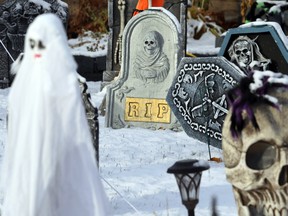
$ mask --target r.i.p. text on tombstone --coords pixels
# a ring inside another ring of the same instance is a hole
[[[183,49],[181,45],[181,25],[173,14],[163,8],[153,8],[142,12],[133,17],[126,25],[123,34],[122,59],[121,70],[118,78],[107,87],[106,126],[116,128],[132,126],[155,129],[160,128],[174,128],[179,127],[177,120],[171,111],[165,99],[169,88],[177,71],[177,65],[183,54]]]
[[[226,95],[227,91],[238,84],[241,78],[245,76],[243,72],[223,57],[208,57],[196,58],[184,57],[181,61],[178,67],[177,73],[169,91],[166,99],[173,112],[181,124],[186,133],[190,136],[210,145],[221,148],[222,132],[222,127],[226,114],[228,113],[229,107]]]

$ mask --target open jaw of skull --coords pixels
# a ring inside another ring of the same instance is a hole
[[[231,109],[227,115],[223,127],[222,133],[223,137],[222,144],[224,161],[227,180],[232,184],[235,198],[238,208],[238,212],[239,216],[251,215],[288,216],[288,129],[287,125],[288,121],[288,92],[278,88],[269,94],[276,97],[281,105],[280,110],[266,104],[256,104],[253,109],[260,130],[258,131],[253,127],[251,122],[247,120],[241,135],[236,139],[232,138],[230,130]],[[241,113],[246,117],[247,113]]]

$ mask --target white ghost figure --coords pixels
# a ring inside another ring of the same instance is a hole
[[[50,14],[44,14],[38,16],[29,27],[25,39],[24,57],[19,67],[8,98],[8,141],[5,147],[4,161],[1,179],[4,196],[2,216],[102,216],[109,215],[107,210],[110,206],[98,173],[91,136],[85,114],[77,79],[76,64],[69,49],[65,32],[62,23],[56,15]]]

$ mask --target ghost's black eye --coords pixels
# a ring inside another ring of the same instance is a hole
[[[43,41],[39,41],[39,49],[45,49],[45,47],[43,43],[41,42]]]
[[[34,49],[35,45],[35,40],[31,39],[29,41],[31,49]]]

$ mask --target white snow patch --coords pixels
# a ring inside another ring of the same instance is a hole
[[[167,169],[177,161],[189,158],[200,160],[199,164],[209,165],[211,169],[203,171],[201,181],[199,202],[195,210],[195,215],[200,216],[204,216],[211,215],[211,205],[212,197],[215,197],[217,201],[217,212],[222,216],[237,216],[237,209],[235,203],[231,185],[226,180],[224,164],[208,161],[209,157],[207,144],[202,143],[188,136],[183,132],[176,132],[169,130],[151,130],[139,128],[132,128],[114,129],[105,127],[105,117],[99,115],[100,131],[99,143],[100,161],[100,172],[103,179],[103,184],[112,206],[115,216],[126,216],[179,215],[187,215],[187,209],[182,205],[178,187],[174,176],[167,173]],[[0,166],[6,139],[7,129],[6,124],[8,89],[0,89]],[[105,92],[100,92],[100,82],[88,82],[88,88],[92,97],[93,103],[98,105],[102,99]],[[222,157],[222,150],[210,146],[212,157]],[[127,202],[133,205],[134,210]]]
[[[70,39],[69,38],[68,43],[71,48],[72,54],[75,56],[79,55],[91,57],[96,57],[108,55],[107,54],[108,34],[104,34],[97,36],[93,36],[93,32],[86,32],[84,36],[79,37],[75,39]]]

